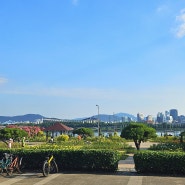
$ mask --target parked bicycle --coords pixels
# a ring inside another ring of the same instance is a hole
[[[51,173],[58,173],[58,167],[56,161],[55,163],[55,159],[52,153],[51,155],[47,156],[46,159],[43,164],[42,171],[44,176],[46,177]]]
[[[16,172],[21,173],[20,168],[21,170],[22,160],[23,158],[21,157],[20,159],[17,155],[15,156],[12,154],[4,153],[3,156],[2,160],[0,160],[0,171],[2,175],[5,171],[5,173],[10,176],[14,173],[12,172],[18,171]]]

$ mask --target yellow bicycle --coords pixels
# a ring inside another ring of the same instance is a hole
[[[55,159],[52,153],[51,156],[50,154],[47,158],[46,156],[46,159],[43,164],[42,171],[44,176],[46,177],[51,173],[58,173],[58,167],[56,161],[55,163]]]

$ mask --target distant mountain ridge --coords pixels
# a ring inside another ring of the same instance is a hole
[[[133,115],[126,113],[119,113],[112,115],[104,114],[100,114],[98,118],[98,114],[90,117],[81,118],[71,119],[74,120],[78,120],[97,119],[99,118],[101,120],[99,121],[107,122],[111,122],[122,121],[122,119],[126,117],[126,118],[130,118],[131,120],[136,121],[136,117]],[[34,122],[39,119],[43,119],[48,118],[38,114],[24,114],[26,115],[12,116],[0,116],[0,123],[9,122],[24,122],[28,121],[30,122]],[[55,118],[56,119],[60,120],[61,119]],[[66,118],[65,120],[67,120]]]
[[[126,113],[116,113],[118,114],[111,115],[103,114],[98,115],[100,116],[96,115],[95,115],[91,117],[82,118],[78,118],[78,120],[85,120],[90,119],[88,120],[92,119],[92,120],[94,119],[98,119],[99,117],[100,121],[107,122],[120,122],[124,120],[122,119],[126,119],[124,118],[129,119],[134,121],[138,120],[137,119],[134,115]]]
[[[7,121],[18,122],[25,122],[27,121],[34,122],[38,119],[46,118],[44,116],[37,114],[25,114],[27,115],[12,116],[0,116],[0,123],[9,122]]]

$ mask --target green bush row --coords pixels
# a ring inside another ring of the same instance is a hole
[[[135,168],[138,173],[154,173],[159,174],[157,173],[168,174],[185,174],[185,153],[181,152],[177,152],[159,151],[140,151],[142,152],[137,152],[134,156]]]
[[[150,146],[149,150],[153,150],[157,151],[161,150],[160,151],[168,150],[166,151],[184,151],[185,147],[185,143],[178,143],[170,142],[165,142],[167,143],[152,144],[154,145]]]
[[[118,168],[118,162],[120,159],[120,153],[116,151],[110,150],[65,150],[43,149],[11,149],[11,153],[16,154],[23,157],[23,167],[24,165],[26,169],[34,170],[35,169],[42,169],[42,166],[43,162],[48,155],[49,154],[53,153],[54,156],[59,168],[59,170],[70,170],[101,171],[116,171]],[[0,149],[0,155],[2,158],[2,154],[6,152],[10,153],[10,150]]]

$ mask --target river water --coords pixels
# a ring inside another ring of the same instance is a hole
[[[162,132],[158,131],[156,132],[157,136],[164,136],[164,134],[166,134],[172,136],[180,136],[178,135],[182,132],[178,131],[166,131],[168,132],[160,131]],[[107,136],[114,135],[114,132],[100,132],[106,137]],[[95,131],[94,134],[94,136],[98,136],[98,132]],[[122,135],[121,134],[121,132],[117,132],[118,136]]]

